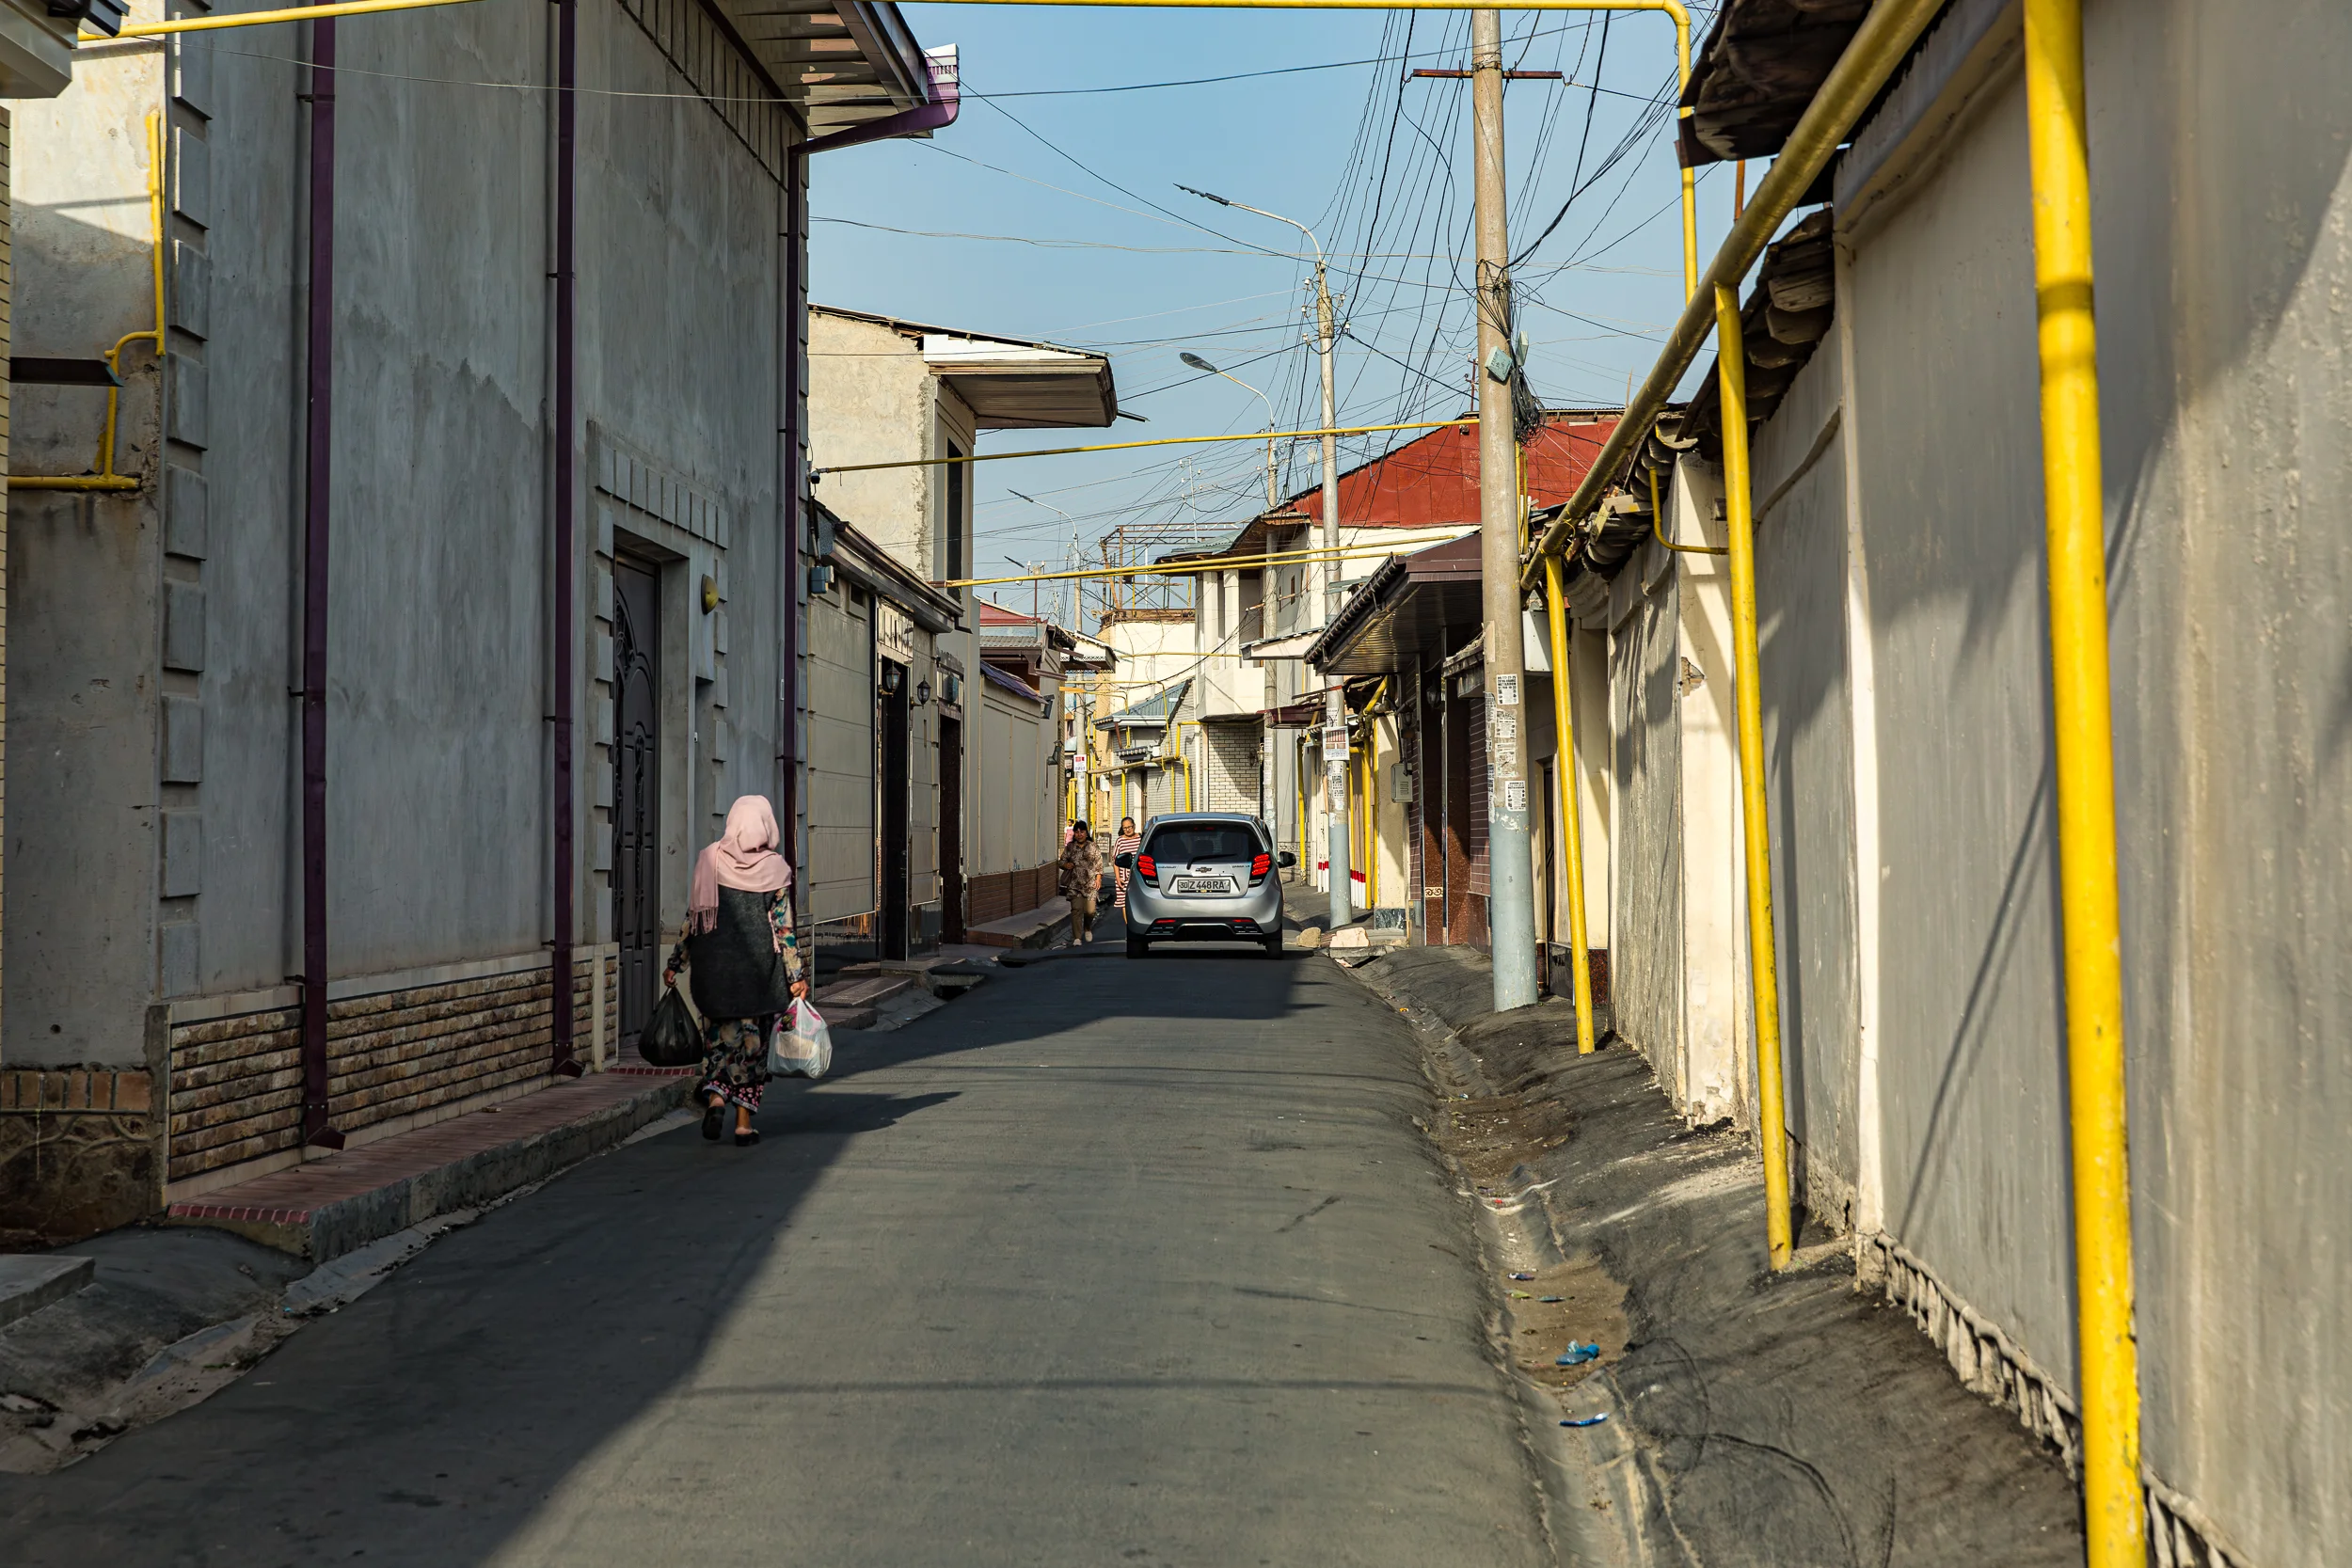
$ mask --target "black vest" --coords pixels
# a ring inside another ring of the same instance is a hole
[[[689,979],[694,1003],[706,1019],[745,1019],[784,1012],[790,1004],[790,978],[783,956],[777,952],[769,911],[780,895],[722,887],[719,891],[716,922],[711,931],[688,937]]]

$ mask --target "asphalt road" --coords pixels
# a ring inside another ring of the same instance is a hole
[[[742,1152],[682,1128],[598,1159],[446,1239],[357,1305],[306,1328],[229,1390],[51,1478],[0,1477],[0,1555],[12,1566],[375,1563],[605,1565],[770,1564],[1518,1565],[1549,1562],[1512,1395],[1486,1354],[1472,1222],[1413,1124],[1428,1099],[1403,1023],[1321,957],[1279,961],[1200,949],[1148,958],[1075,958],[1012,972],[898,1033],[855,1040],[828,1082],[771,1090],[761,1147]]]

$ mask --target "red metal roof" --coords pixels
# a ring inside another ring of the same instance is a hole
[[[1385,455],[1343,473],[1338,483],[1339,522],[1345,527],[1423,528],[1479,524],[1477,431],[1475,424],[1432,430]],[[1546,425],[1525,447],[1527,490],[1534,507],[1563,503],[1570,499],[1616,425],[1616,414],[1558,413],[1548,415]],[[1307,490],[1291,499],[1288,506],[1311,521],[1320,519],[1319,491]]]

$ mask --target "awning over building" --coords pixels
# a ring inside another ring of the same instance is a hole
[[[914,342],[930,369],[971,407],[980,429],[1100,427],[1111,424],[1118,416],[1117,395],[1108,356],[1031,340],[997,337],[829,306],[812,307],[829,315],[887,326]]]
[[[1175,682],[1152,698],[1096,721],[1096,728],[1165,727],[1181,705],[1191,683],[1187,679]]]
[[[1385,673],[1451,651],[1483,624],[1480,535],[1471,534],[1410,555],[1391,558],[1357,591],[1307,655],[1309,662],[1326,674],[1357,675]]]
[[[787,101],[803,106],[812,138],[852,128],[932,103],[953,86],[955,68],[952,53],[930,59],[895,4],[848,0],[714,0],[714,7],[771,80],[768,84]]]

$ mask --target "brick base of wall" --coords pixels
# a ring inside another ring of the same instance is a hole
[[[1056,895],[1057,865],[1043,865],[969,878],[966,884],[966,926],[981,925],[1038,907]]]
[[[346,1133],[550,1075],[553,991],[544,964],[490,974],[344,997],[328,1004],[328,1101],[331,1124]],[[299,1006],[284,1006],[171,1025],[168,1180],[175,1182],[299,1148],[303,1074]],[[591,981],[596,960],[584,958],[574,966],[574,1006],[585,1060],[595,1006]]]
[[[135,1220],[156,1209],[160,1188],[153,1083],[146,1069],[52,1068],[0,1070],[0,1247],[66,1243]]]

